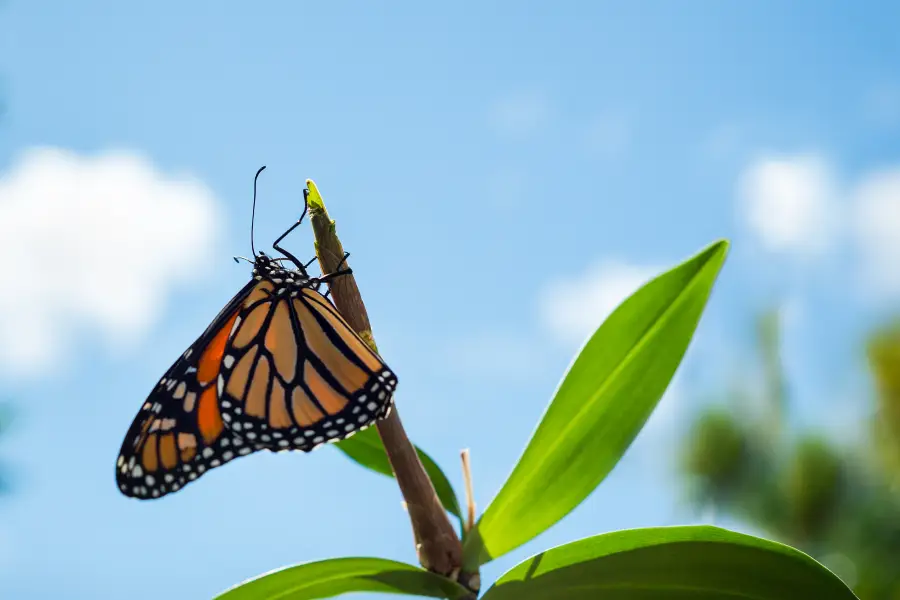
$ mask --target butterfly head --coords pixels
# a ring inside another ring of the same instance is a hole
[[[254,258],[254,268],[262,272],[266,270],[278,267],[277,263],[269,256],[262,251],[260,251]]]
[[[281,265],[279,261],[260,251],[254,258],[254,262],[253,275],[271,279],[271,278],[286,274],[287,270]]]
[[[288,291],[305,287],[312,287],[317,288],[316,279],[310,277],[304,268],[291,269],[287,268],[281,263],[284,259],[271,257],[261,251],[254,257],[252,276],[257,280],[269,280]]]

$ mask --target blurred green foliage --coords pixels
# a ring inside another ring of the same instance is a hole
[[[725,394],[730,403],[706,408],[696,414],[682,448],[680,466],[691,505],[697,509],[711,508],[759,528],[783,542],[799,547],[826,564],[846,581],[862,600],[900,600],[900,323],[872,332],[867,343],[867,358],[873,382],[874,398],[861,397],[861,401],[874,402],[874,417],[860,436],[846,436],[859,442],[842,443],[786,425],[785,414],[789,407],[788,380],[780,355],[779,312],[770,310],[757,320],[757,364],[762,379],[751,389],[747,384]]]
[[[900,321],[875,333],[870,339],[867,350],[868,358],[876,389],[877,403],[873,421],[873,433],[876,450],[885,472],[895,486],[900,482]]]

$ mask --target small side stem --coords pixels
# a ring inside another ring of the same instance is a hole
[[[467,519],[464,527],[467,534],[471,530],[475,523],[476,509],[474,497],[472,473],[471,474],[470,453],[468,449],[464,449],[461,453],[461,458],[463,475],[465,487],[467,511]]]
[[[462,567],[462,545],[412,444],[407,437],[395,405],[389,416],[376,424],[407,507],[415,539],[418,558],[423,567],[429,570],[458,580]],[[336,234],[334,222],[330,219],[320,195],[313,181],[307,179],[310,221],[315,235],[317,256],[323,273],[333,272],[344,257],[343,247]],[[361,338],[377,351],[366,309],[354,277],[350,274],[330,281],[331,296],[336,307]]]

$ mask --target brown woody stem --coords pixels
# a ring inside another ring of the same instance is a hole
[[[389,416],[377,423],[377,428],[407,507],[413,531],[418,558],[423,567],[458,581],[462,566],[462,545],[412,444],[407,437],[395,405]],[[308,197],[310,221],[315,235],[317,256],[322,272],[327,274],[335,271],[343,259],[344,250],[314,182],[308,179],[306,183],[310,193]],[[354,277],[350,274],[332,279],[329,283],[334,304],[347,321],[373,350],[377,350],[367,313]]]

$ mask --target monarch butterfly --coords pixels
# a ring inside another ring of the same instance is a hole
[[[272,451],[297,450],[308,452],[325,443],[342,440],[390,413],[397,377],[354,331],[319,289],[323,283],[351,271],[348,267],[320,277],[309,276],[306,265],[277,245],[302,222],[307,206],[299,220],[272,244],[285,257],[273,258],[253,248],[251,220],[252,278],[231,300],[193,344],[173,364],[147,398],[127,432],[117,460],[116,477],[120,491],[127,496],[143,499],[157,498],[176,491],[209,470],[241,456],[265,449]],[[256,180],[264,168],[260,168],[254,180],[253,216],[255,220]],[[296,268],[284,268],[283,261],[290,261]]]

